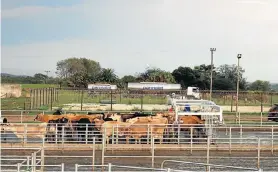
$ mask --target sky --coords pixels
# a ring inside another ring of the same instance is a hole
[[[100,62],[102,67],[115,69],[116,73],[120,76],[142,72],[149,66],[171,71],[180,66],[193,66],[203,64],[210,64],[210,48],[216,48],[214,55],[214,63],[217,67],[222,64],[237,64],[237,53],[243,54],[239,64],[245,69],[245,77],[251,82],[259,79],[278,83],[277,65],[278,59],[278,0],[160,0],[52,0],[2,0],[1,9],[1,70],[5,73],[31,75],[49,70],[51,75],[55,75],[57,61],[72,57],[85,57]]]

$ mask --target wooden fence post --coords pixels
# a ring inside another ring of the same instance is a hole
[[[84,93],[82,88],[81,93],[81,112],[83,109],[83,99]]]
[[[263,93],[261,91],[261,114],[263,111]]]
[[[33,106],[33,89],[30,89],[30,110],[32,110]]]
[[[52,99],[53,99],[52,89],[50,89],[50,104],[51,108],[50,109],[52,110],[53,103]]]

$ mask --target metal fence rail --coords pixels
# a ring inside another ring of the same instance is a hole
[[[39,124],[17,124],[16,125],[22,128],[21,132],[17,130],[13,132],[9,132],[4,128],[8,126],[0,126],[1,130],[1,150],[8,149],[14,150],[19,148],[34,150],[34,147],[40,148],[33,152],[31,158],[31,167],[34,168],[39,164],[44,168],[44,158],[51,158],[51,156],[44,156],[44,150],[92,150],[92,158],[96,157],[96,150],[101,151],[101,164],[104,165],[105,159],[114,158],[149,158],[151,163],[151,167],[154,168],[155,159],[164,158],[181,158],[185,155],[156,155],[157,151],[165,150],[182,151],[190,152],[191,156],[196,151],[206,151],[206,156],[207,164],[209,164],[211,158],[210,153],[213,151],[220,151],[229,156],[232,152],[245,151],[251,151],[256,152],[256,156],[247,158],[257,160],[257,167],[260,168],[261,160],[268,157],[264,157],[260,152],[269,152],[273,156],[278,149],[278,126],[248,127],[244,126],[229,127],[225,126],[217,127],[211,126],[208,128],[212,128],[217,132],[210,135],[203,135],[206,137],[196,137],[201,129],[207,129],[203,126],[193,126],[181,124],[176,126],[170,125],[135,125],[133,126],[145,129],[143,134],[144,138],[141,139],[142,133],[130,132],[120,133],[123,126],[117,125],[110,128],[103,128],[102,132],[97,130],[95,134],[89,129],[95,125],[84,125],[82,131],[75,133],[69,133],[64,125],[59,129],[58,124],[55,124],[55,133],[52,132],[52,140],[48,140],[50,135],[29,129]],[[120,151],[122,150],[137,150],[150,152],[150,155],[117,155],[105,154],[109,151]],[[140,138],[142,144],[136,144],[131,139],[127,145],[126,140],[127,135],[131,138]],[[27,166],[29,161],[28,160],[21,162],[20,168]],[[158,129],[163,129],[163,127],[168,128],[161,133],[154,132]],[[40,158],[37,158],[37,154],[40,154]],[[4,157],[7,159],[11,159],[11,157]],[[35,135],[38,139],[33,139]],[[95,158],[91,161],[95,162]],[[254,130],[257,133],[254,135]]]
[[[78,159],[88,157],[92,157],[92,167],[105,167],[104,163],[105,159],[114,158],[131,158],[135,159],[144,157],[145,158],[150,158],[151,168],[144,168],[147,169],[154,169],[154,164],[157,159],[164,158],[184,158],[187,156],[183,155],[181,156],[173,154],[171,155],[156,155],[156,151],[161,150],[169,150],[180,149],[175,145],[171,145],[167,146],[166,144],[161,145],[159,144],[154,145],[154,138],[151,139],[151,144],[146,144],[147,151],[150,151],[150,155],[144,156],[140,156],[132,154],[133,155],[105,155],[109,150],[117,150],[117,145],[107,145],[104,138],[100,147],[101,155],[101,165],[95,165],[96,157],[96,147],[98,146],[93,138],[93,143],[87,146],[92,150],[92,156],[77,156],[73,155],[69,156],[58,155],[50,156],[45,156],[45,151],[50,150],[45,144],[36,146],[40,148],[15,148],[17,147],[9,148],[1,148],[1,150],[36,150],[38,150],[32,153],[31,164],[26,161],[25,160],[19,163],[12,165],[13,167],[17,167],[20,171],[22,167],[27,167],[32,168],[35,172],[34,168],[39,167],[42,169],[45,167],[51,166],[55,167],[52,165],[45,165],[44,163],[46,158],[76,158]],[[256,165],[259,170],[261,165],[261,161],[264,159],[269,160],[273,159],[274,161],[278,157],[267,157],[261,154],[261,152],[267,150],[260,144],[264,139],[257,138],[256,146],[252,148],[248,145],[249,149],[240,149],[243,151],[249,150],[253,150],[257,152],[257,156],[243,157],[231,157],[227,153],[225,158],[225,152],[219,156],[211,156],[211,151],[215,150],[220,151],[224,151],[218,147],[215,149],[210,143],[210,138],[206,138],[207,145],[198,145],[197,150],[202,150],[206,151],[206,157],[201,157],[206,159],[206,166],[212,166],[209,161],[212,159],[234,158],[238,158],[246,160],[248,159],[252,160],[256,160],[257,164]],[[190,151],[190,146],[185,144],[178,146],[185,149],[182,151]],[[74,150],[69,145],[63,145],[62,150],[69,148],[69,150]],[[140,150],[140,146],[136,148],[136,146],[132,144],[133,150]],[[233,147],[227,147],[226,145],[226,149],[230,151],[233,150],[240,150],[238,149],[230,149]],[[5,159],[11,159],[11,156],[6,155],[2,157]],[[129,168],[127,167],[133,168],[130,166],[114,166],[116,167]],[[64,169],[64,164],[61,164],[61,170],[62,172]],[[4,163],[1,167],[8,167]],[[84,166],[84,167],[89,165],[78,165],[78,167]],[[230,166],[224,166],[227,168],[233,168]],[[192,158],[198,157],[187,155]],[[125,150],[129,148],[124,147]],[[14,155],[12,158],[16,158]],[[56,165],[56,167],[60,167],[60,166]],[[26,162],[26,166],[24,163]],[[194,164],[197,165],[198,163]],[[234,146],[235,145],[229,145]]]
[[[185,161],[167,160],[164,160],[161,165],[161,169],[164,169],[164,164],[167,162],[178,163],[182,164],[186,164],[199,165],[204,166],[206,171],[210,171],[211,169],[211,167],[226,168],[228,168],[237,170],[252,171],[261,172],[263,171],[259,168],[252,168],[242,167],[234,166],[218,165],[214,164],[202,163],[191,162]]]
[[[260,126],[269,125],[278,125],[278,117],[277,112],[249,112],[251,113],[241,112],[236,113],[234,112],[223,112],[223,116],[225,124],[228,125],[252,125],[252,126],[256,125]],[[1,110],[1,113],[3,118],[7,118],[8,121],[15,123],[26,123],[33,122],[37,114],[52,114],[53,112],[54,111],[32,110]],[[98,113],[98,114],[105,113],[112,114],[110,113],[128,114],[132,114],[139,111],[64,111],[65,114],[70,113],[79,114]],[[150,115],[154,115],[159,112],[161,113],[163,111],[142,111],[142,112]],[[270,117],[269,114],[274,114]],[[164,111],[166,112],[164,113],[170,113],[168,112]]]
[[[151,138],[155,138],[157,142],[155,143],[172,144],[201,144],[206,142],[206,138],[211,137],[213,143],[218,144],[232,144],[236,143],[241,144],[246,144],[248,140],[253,140],[259,137],[267,140],[270,142],[263,142],[262,145],[273,145],[278,144],[275,139],[278,139],[278,126],[242,126],[244,125],[236,126],[211,126],[178,124],[178,125],[169,124],[153,125],[155,124],[144,125],[132,124],[129,128],[125,125],[114,125],[107,128],[97,128],[96,125],[88,124],[73,124],[69,125],[65,124],[54,124],[41,126],[40,124],[30,123],[26,124],[10,123],[9,126],[0,126],[1,130],[1,143],[26,143],[30,144],[35,143],[68,144],[80,143],[87,144],[93,143],[93,138],[96,138],[96,143],[101,144],[104,138],[107,144],[133,144],[135,143],[150,144]],[[247,143],[252,144],[250,141]]]

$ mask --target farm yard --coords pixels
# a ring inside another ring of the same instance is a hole
[[[278,172],[278,111],[277,42],[278,34],[277,30],[278,0],[248,0],[224,1],[217,0],[206,1],[175,1],[171,0],[123,1],[58,0],[14,0],[3,0],[1,23],[3,30],[2,45],[0,129],[0,172],[43,172],[134,171],[192,172],[233,171]]]
[[[11,170],[20,171],[26,169],[33,171],[37,170],[48,171],[99,171],[103,170],[112,171],[194,171],[226,170],[231,171],[258,171],[262,169],[266,171],[272,171],[277,168],[278,154],[278,127],[277,122],[268,120],[268,110],[278,99],[277,93],[269,93],[259,92],[255,93],[245,92],[239,92],[239,114],[235,112],[236,107],[235,92],[214,91],[212,100],[223,109],[224,125],[207,127],[200,125],[185,125],[179,124],[174,126],[170,123],[166,125],[169,130],[163,129],[163,140],[157,139],[153,132],[157,126],[151,124],[147,126],[141,125],[147,131],[139,143],[133,138],[137,135],[127,132],[121,133],[121,126],[114,126],[112,131],[90,130],[97,125],[87,124],[81,132],[73,133],[68,131],[67,127],[63,125],[62,130],[58,130],[60,124],[54,126],[56,133],[50,135],[32,131],[32,127],[41,125],[40,121],[34,121],[38,114],[53,114],[57,108],[62,108],[65,114],[87,115],[89,113],[103,113],[107,115],[115,113],[122,115],[140,112],[155,117],[159,113],[168,114],[171,107],[169,96],[172,92],[159,91],[154,93],[142,91],[119,90],[107,91],[78,90],[74,89],[62,89],[55,86],[43,85],[35,86],[25,84],[22,88],[22,97],[2,98],[1,118],[5,118],[14,126],[25,128],[16,134],[11,131],[1,131],[1,166],[2,170]],[[202,91],[200,96],[204,99],[209,99],[209,91]],[[177,94],[186,94],[183,90],[173,91]],[[105,137],[111,131],[110,137]],[[131,136],[128,142],[125,138]]]

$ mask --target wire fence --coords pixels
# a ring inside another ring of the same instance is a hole
[[[104,110],[120,110],[114,105],[119,104],[132,105],[136,104],[137,106],[131,108],[139,110],[146,110],[147,106],[143,106],[149,104],[164,105],[169,104],[169,96],[173,93],[175,93],[186,97],[186,90],[166,91],[167,90],[159,91],[149,91],[143,90],[139,91],[125,90],[120,89],[116,90],[107,90],[105,91],[84,89],[46,88],[40,88],[38,89],[31,89],[28,97],[16,99],[7,99],[7,103],[15,103],[17,109],[50,109],[63,106],[68,107],[74,107],[75,110],[85,110],[94,104],[100,104],[107,105]],[[278,92],[240,92],[238,106],[255,106],[268,107],[278,102]],[[236,91],[218,91],[214,90],[212,94],[212,101],[219,105],[230,106],[230,111],[234,111],[236,104]],[[202,99],[209,99],[209,91],[205,90],[200,92]],[[152,107],[151,110],[160,109],[160,110],[166,107]],[[97,107],[96,110],[103,110],[103,107]],[[8,105],[3,108],[10,108]]]

